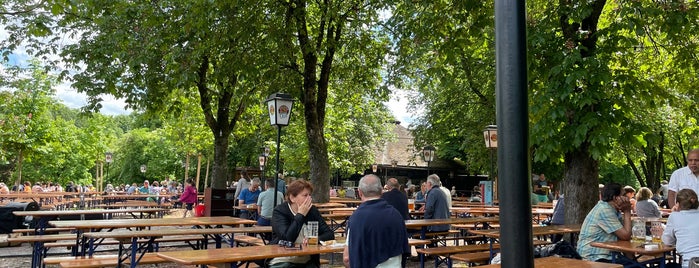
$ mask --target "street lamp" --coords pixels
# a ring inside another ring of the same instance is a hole
[[[497,125],[488,125],[483,132],[485,144],[488,149],[490,153],[490,168],[489,179],[491,182],[490,193],[491,203],[494,199],[493,193],[494,183],[494,176],[493,178],[494,172],[494,152],[497,148]]]
[[[145,177],[145,173],[147,169],[147,166],[144,164],[140,166],[140,170],[143,175],[144,173],[144,177]]]
[[[392,160],[391,162],[391,166],[393,170],[393,174],[394,173],[392,176],[397,176],[394,174],[396,173],[395,170],[397,166],[398,161],[396,160]]]
[[[291,95],[284,93],[278,93],[271,94],[266,101],[265,100],[270,119],[270,125],[277,125],[277,136],[276,145],[277,149],[276,160],[276,164],[275,181],[274,185],[275,189],[274,194],[274,208],[277,204],[277,186],[279,178],[280,166],[280,144],[281,128],[288,125],[291,115],[294,100]]]
[[[106,152],[105,155],[105,161],[107,164],[106,178],[108,179],[109,171],[109,167],[113,160],[113,154],[110,152]],[[102,181],[103,184],[104,180],[104,178]]]
[[[376,174],[375,173],[378,171],[378,165],[376,164],[372,164],[372,173]]]
[[[260,167],[261,174],[260,175],[262,180],[264,181],[264,172],[267,160],[267,155],[266,155],[263,153],[258,156],[258,159]]]
[[[436,148],[435,147],[431,145],[426,145],[428,146],[423,147],[422,153],[422,157],[423,161],[427,162],[427,169],[428,177],[430,174],[430,169],[429,171],[430,165],[430,161],[431,163],[434,159],[434,154],[436,150]]]

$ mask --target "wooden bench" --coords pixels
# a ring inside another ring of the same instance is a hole
[[[444,262],[449,263],[451,262],[451,256],[455,254],[481,252],[485,251],[489,254],[488,259],[490,258],[490,254],[491,244],[474,244],[472,245],[450,246],[435,247],[429,248],[417,248],[416,250],[418,254],[420,254],[436,256],[435,263],[435,267]],[[532,245],[537,246],[546,245],[551,243],[550,241],[538,240],[534,240]],[[501,248],[499,243],[492,244],[492,249],[495,250]],[[467,256],[470,257],[476,257],[474,256]]]
[[[181,236],[172,236],[156,238],[154,242],[158,243],[173,242],[180,242],[197,241],[205,239],[201,236],[193,235],[183,235]],[[71,241],[61,241],[46,243],[45,242],[44,247],[48,248],[59,247],[71,247],[75,246],[75,235],[71,235],[73,236]],[[117,239],[105,239],[98,244],[103,245],[117,245],[121,242]],[[136,242],[140,243],[144,243],[148,242],[148,239],[140,239]],[[120,243],[131,243],[131,239],[125,239]]]
[[[469,267],[474,266],[480,263],[487,263],[490,259],[490,252],[488,251],[484,251],[482,252],[462,253],[458,253],[450,255],[450,258],[453,260],[462,261],[467,263]]]
[[[45,228],[44,232],[47,233],[54,233],[70,231],[75,230],[71,228]],[[30,235],[35,234],[36,230],[31,228],[23,229],[25,228],[21,229],[13,229],[13,233],[19,233],[27,235]]]
[[[430,242],[435,243],[440,243],[444,246],[446,246],[446,241],[452,240],[456,242],[457,246],[459,240],[466,239],[467,237],[460,236],[462,231],[452,229],[447,231],[441,232],[434,232],[426,233],[426,237]],[[420,238],[422,234],[418,233],[413,235],[414,238]]]
[[[75,260],[86,259],[97,259],[116,258],[119,256],[115,254],[111,254],[109,255],[104,255],[82,256],[70,256],[50,257],[46,257],[42,260],[44,260],[44,264],[51,265],[55,264],[56,265],[60,264],[62,262],[66,262]]]
[[[66,268],[87,268],[110,267],[114,267],[118,265],[118,257],[111,257],[107,258],[84,258],[69,260],[62,261],[59,263],[61,267]],[[138,263],[139,265],[144,264],[156,264],[170,262],[160,257],[155,253],[145,253],[141,259]],[[126,264],[130,264],[130,260],[126,260]]]
[[[247,235],[235,235],[233,240],[238,244],[236,245],[248,245],[261,246],[266,245],[263,239],[258,237],[255,237]]]
[[[75,241],[76,235],[74,234],[50,234],[46,235],[28,235],[16,237],[8,238],[8,242],[19,243],[25,243],[46,242],[51,242],[63,240],[71,240]]]

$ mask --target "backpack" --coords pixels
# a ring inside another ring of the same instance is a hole
[[[557,256],[565,258],[582,259],[582,258],[577,252],[574,246],[570,242],[563,240],[557,241],[557,243],[535,248],[534,254],[535,258],[553,256]]]

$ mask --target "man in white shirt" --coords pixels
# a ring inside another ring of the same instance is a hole
[[[691,189],[699,193],[699,149],[692,149],[687,155],[687,166],[676,170],[672,173],[668,187],[668,207],[674,207],[677,192],[683,189]]]

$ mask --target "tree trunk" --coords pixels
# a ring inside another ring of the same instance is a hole
[[[314,187],[313,198],[314,202],[324,203],[329,201],[329,180],[330,176],[329,171],[329,161],[327,155],[327,145],[322,133],[317,135],[313,135],[315,128],[309,127],[307,121],[307,137],[309,141],[309,151],[310,173],[310,181]]]
[[[228,165],[227,161],[228,157],[228,150],[229,142],[228,135],[218,136],[220,135],[215,135],[214,144],[214,158],[212,172],[212,177],[211,188],[216,189],[225,189],[228,176]]]
[[[201,159],[202,154],[198,154],[197,157],[197,168],[195,189],[197,189],[197,193],[199,190],[200,183]]]
[[[566,224],[577,224],[583,222],[587,214],[597,202],[599,199],[598,182],[599,170],[599,164],[597,160],[593,159],[589,151],[589,144],[583,143],[579,148],[570,152],[565,154],[565,177],[563,182],[564,188],[563,190],[565,199],[565,220]]]

